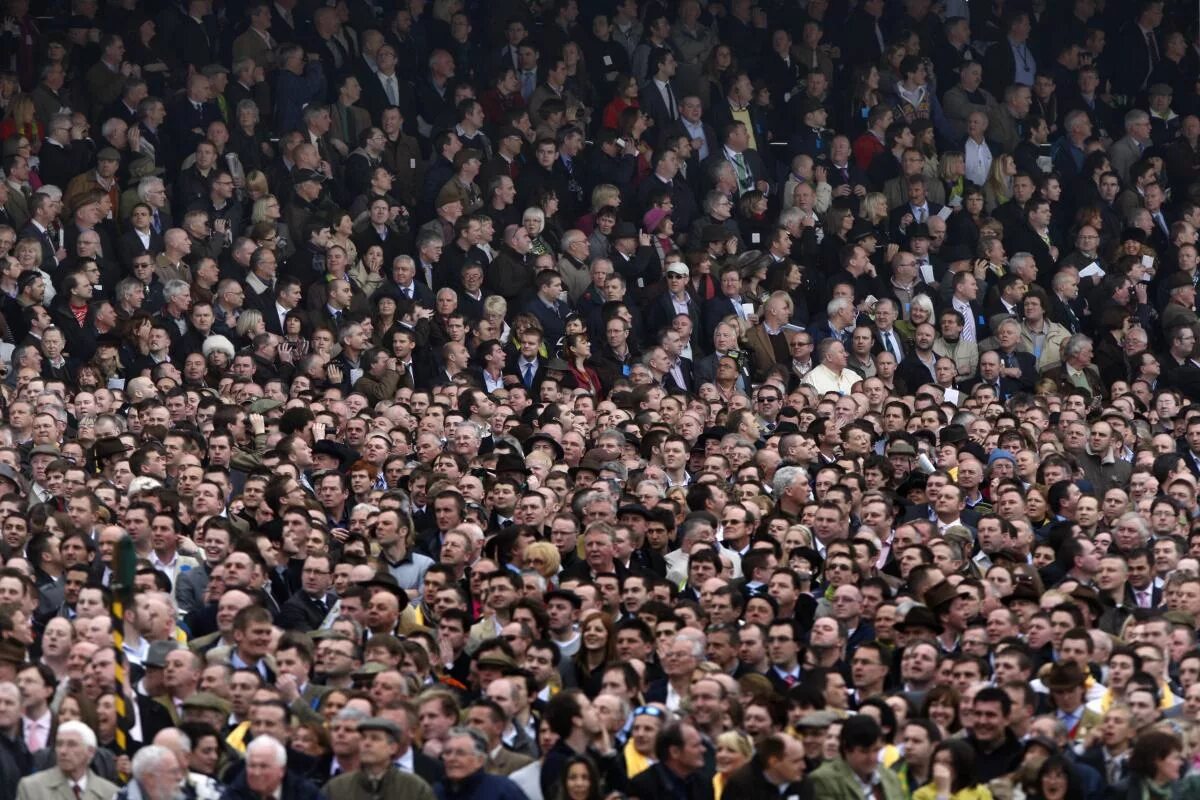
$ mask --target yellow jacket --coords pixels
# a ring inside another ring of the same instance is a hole
[[[992,795],[986,786],[980,784],[975,786],[965,788],[953,794],[949,800],[992,800]],[[916,790],[913,795],[913,800],[937,800],[937,790],[934,784],[930,782]]]

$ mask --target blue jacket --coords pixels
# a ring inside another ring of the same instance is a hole
[[[447,780],[440,781],[434,787],[434,792],[438,800],[527,800],[525,793],[512,781],[506,777],[486,774],[482,769],[465,780],[457,783]]]

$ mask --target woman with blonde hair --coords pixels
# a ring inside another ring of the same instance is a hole
[[[483,307],[483,318],[492,324],[497,332],[496,338],[502,341],[508,341],[511,331],[506,319],[508,309],[506,300],[498,295],[491,295],[484,300]]]
[[[1012,180],[1017,170],[1014,158],[1008,154],[1003,154],[993,160],[983,189],[986,210],[990,213],[1012,198]]]
[[[914,296],[909,308],[909,318],[905,320],[897,320],[894,326],[900,333],[901,337],[907,340],[912,340],[916,328],[919,324],[926,323],[934,324],[934,308],[932,300],[925,293]]]
[[[239,313],[236,325],[236,332],[239,340],[245,345],[251,344],[253,339],[258,335],[266,332],[265,320],[260,310],[252,308],[245,308]]]
[[[531,241],[530,256],[536,256],[552,252],[552,249],[546,239],[542,237],[546,224],[546,213],[542,208],[535,206],[527,207],[522,216],[522,224],[529,235]]]
[[[35,106],[31,95],[25,94],[19,94],[12,100],[7,109],[4,119],[0,123],[0,140],[6,140],[18,135],[27,138],[30,143],[40,143],[44,137],[44,132],[36,117]]]
[[[726,785],[730,777],[749,762],[754,752],[753,744],[747,735],[735,730],[731,730],[719,735],[716,740],[715,760],[716,768],[712,781],[714,800],[721,800]]]
[[[966,181],[965,176],[965,161],[964,154],[960,151],[948,151],[942,154],[938,171],[938,176],[945,187],[946,205],[952,208],[959,208],[962,204]]]
[[[254,197],[260,187],[259,180],[263,191],[254,201],[251,212],[250,226],[245,233],[257,241],[261,238],[255,227],[260,223],[270,223],[274,228],[274,244],[277,256],[281,264],[294,253],[294,246],[290,239],[287,223],[282,218],[282,203],[273,195],[266,193],[266,178],[260,173],[250,173],[245,180],[249,196]]]
[[[537,541],[526,546],[522,554],[525,567],[539,573],[547,582],[548,586],[554,582],[561,567],[561,555],[557,549],[552,543],[545,541]]]

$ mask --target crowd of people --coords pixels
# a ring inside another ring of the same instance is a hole
[[[1200,320],[1196,309],[1200,215],[1200,32],[1188,0],[489,0],[44,0],[4,0],[0,41],[0,800],[615,800],[1183,800],[1200,796]]]

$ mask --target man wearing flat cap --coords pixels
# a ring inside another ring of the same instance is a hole
[[[372,717],[360,721],[358,727],[360,736],[359,769],[333,778],[324,788],[324,793],[329,800],[372,800],[379,797],[393,797],[408,800],[435,800],[433,790],[424,780],[397,767],[395,761],[401,754],[401,743],[405,737],[397,723],[388,718]]]

